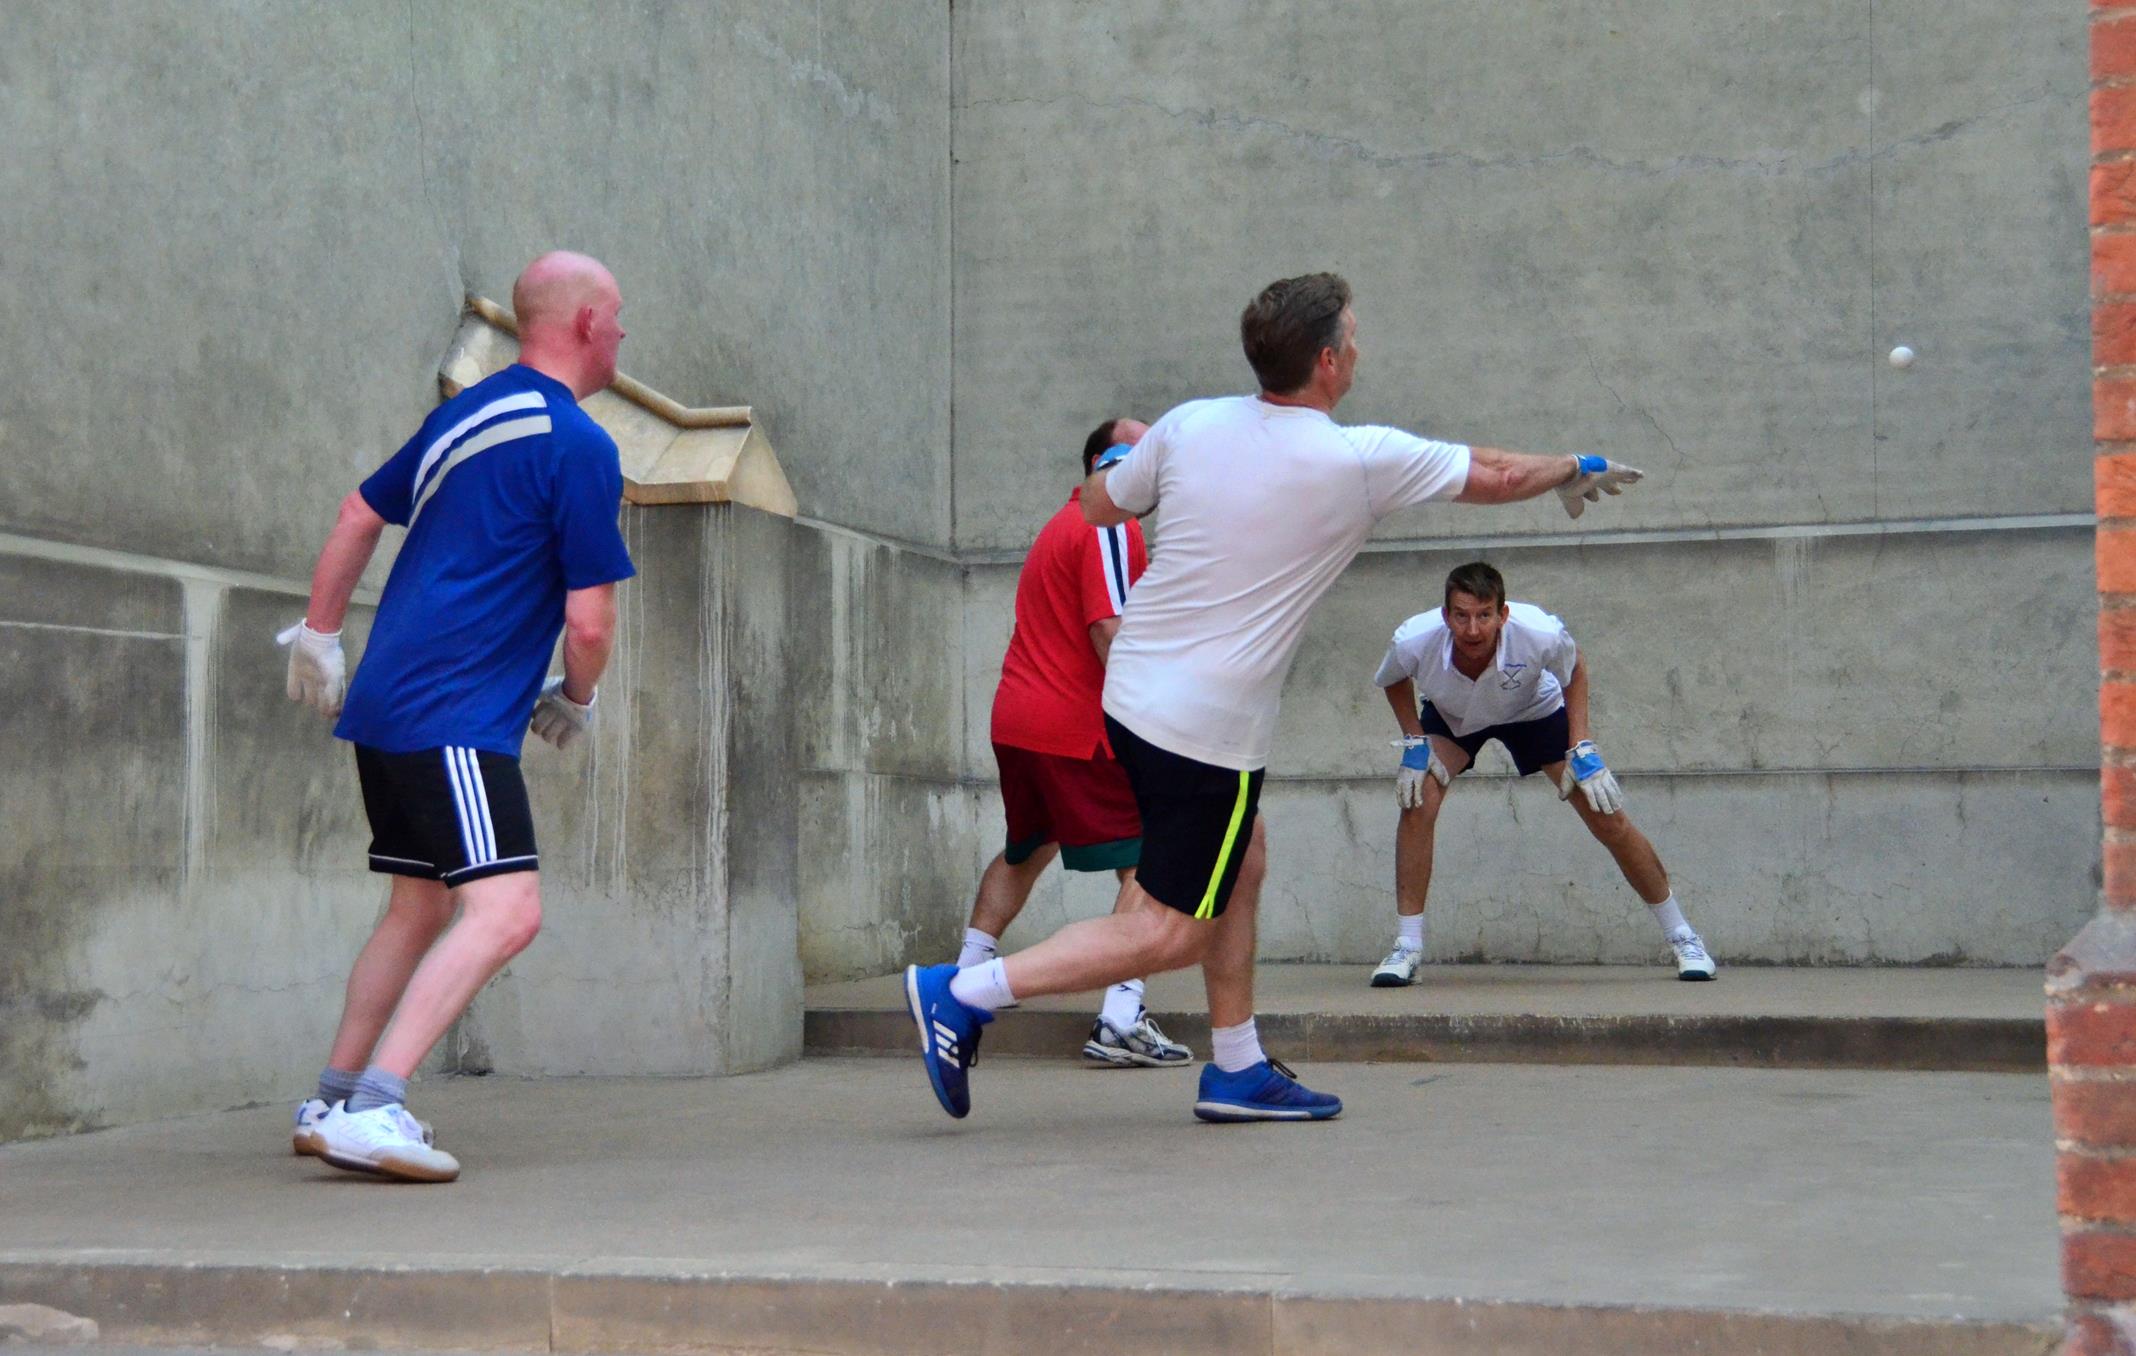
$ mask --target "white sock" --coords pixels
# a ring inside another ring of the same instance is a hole
[[[967,1006],[991,1013],[1015,1002],[1006,977],[1004,962],[996,957],[960,971],[952,978],[950,989],[951,995]]]
[[[1398,915],[1398,926],[1397,947],[1421,953],[1425,946],[1425,915],[1421,913],[1413,916]]]
[[[1144,981],[1138,978],[1124,981],[1107,989],[1099,1018],[1120,1032],[1126,1032],[1140,1020],[1144,1005]]]
[[[998,953],[998,938],[979,929],[968,927],[965,932],[962,949],[957,964],[961,970],[995,958]]]
[[[1664,901],[1648,906],[1667,938],[1673,938],[1680,933],[1691,931],[1672,891]]]
[[[1251,1017],[1245,1022],[1235,1026],[1211,1029],[1212,1059],[1219,1069],[1228,1073],[1240,1072],[1266,1059],[1258,1038],[1255,1020]]]

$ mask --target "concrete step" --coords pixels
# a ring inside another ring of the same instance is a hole
[[[1283,1059],[1545,1063],[1682,1063],[1743,1068],[1866,1068],[2026,1073],[2047,1067],[2039,973],[2026,969],[1812,969],[1808,967],[1736,967],[1709,984],[1686,984],[1659,970],[1627,965],[1432,965],[1410,989],[1370,989],[1362,965],[1264,965],[1258,986],[1260,1040]],[[907,1055],[915,1045],[901,977],[810,986],[804,1042],[812,1055]],[[1075,1055],[1087,1037],[1095,1006],[1084,997],[1049,997],[1021,1006],[987,1029],[987,1055]],[[1210,1032],[1197,974],[1182,972],[1151,981],[1149,1006],[1172,1037],[1207,1052]]]
[[[1301,1067],[1300,1074],[1346,1099],[1342,1118],[1314,1126],[1207,1127],[1191,1118],[1191,1072],[1092,1073],[1009,1059],[977,1070],[974,1115],[958,1123],[941,1115],[914,1060],[817,1060],[734,1079],[456,1079],[419,1083],[412,1101],[466,1168],[450,1187],[396,1187],[289,1156],[285,1105],[0,1147],[0,1304],[41,1303],[96,1320],[104,1342],[243,1347],[876,1353],[1289,1352],[1722,1353],[2041,1355],[2051,1349],[2059,1296],[2047,1080],[2015,1075],[1395,1064]]]
[[[961,1356],[1157,1352],[1178,1356],[1385,1352],[1550,1356],[1687,1351],[1785,1356],[2045,1356],[2055,1348],[2059,1324],[1773,1313],[1645,1306],[1592,1306],[1373,1297],[1269,1287],[1165,1288],[1128,1283],[1052,1284],[1035,1281],[945,1281],[578,1267],[553,1270],[422,1266],[302,1267],[108,1259],[0,1262],[0,1304],[20,1295],[102,1317],[100,1342],[159,1347],[446,1351],[814,1353],[824,1356],[905,1356],[919,1352],[956,1352]]]
[[[1611,1064],[2019,1072],[2045,1069],[2041,975],[2031,970],[1730,967],[1713,983],[1679,983],[1669,971],[1646,967],[1452,965],[1427,967],[1410,988],[1374,990],[1366,984],[1370,966],[1263,965],[1257,981],[1258,1028],[1265,1047],[1286,1060]],[[916,1047],[899,975],[809,987],[804,1041],[811,1055],[903,1055]],[[1040,999],[1003,1014],[985,1033],[986,1056],[1073,1057],[1089,1033],[1095,1005],[1079,997]],[[1148,1000],[1168,1033],[1206,1055],[1208,1031],[1198,973],[1156,976]]]

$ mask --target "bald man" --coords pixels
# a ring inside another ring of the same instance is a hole
[[[344,1169],[417,1182],[452,1182],[460,1164],[406,1108],[407,1080],[484,984],[535,937],[541,917],[537,848],[518,757],[528,729],[561,749],[590,727],[615,625],[615,585],[634,572],[617,524],[622,480],[616,444],[577,404],[613,381],[621,338],[619,289],[609,271],[587,256],[557,251],[533,260],[512,291],[522,344],[519,361],[438,406],[403,447],[343,502],[315,569],[305,618],[285,632],[288,697],[338,721],[334,734],[352,744],[371,835],[369,869],[391,878],[388,907],[351,971],[339,1026],[316,1094],[296,1110],[293,1148]],[[407,529],[344,706],[341,628],[351,595],[388,523]],[[564,673],[547,676],[561,630]]]

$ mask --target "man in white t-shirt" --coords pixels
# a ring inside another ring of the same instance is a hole
[[[1194,1114],[1208,1121],[1323,1120],[1340,1113],[1339,1099],[1306,1089],[1261,1051],[1253,1023],[1254,903],[1266,853],[1256,811],[1284,679],[1311,608],[1391,511],[1436,500],[1497,505],[1557,491],[1571,514],[1639,479],[1640,472],[1593,457],[1541,457],[1421,439],[1392,428],[1339,426],[1330,414],[1350,388],[1359,354],[1348,285],[1330,273],[1275,282],[1245,308],[1240,333],[1261,394],[1195,401],[1167,412],[1121,461],[1088,477],[1081,501],[1086,522],[1115,525],[1162,507],[1162,530],[1152,563],[1130,594],[1109,657],[1102,700],[1108,736],[1133,788],[1144,832],[1139,868],[1113,915],[1072,924],[1037,946],[960,971],[948,964],[907,970],[907,993],[935,1096],[953,1117],[970,1111],[967,1073],[984,1026],[999,1008],[1020,998],[1098,989],[1132,976],[1202,963],[1208,993],[1214,1061],[1203,1069]]]
[[[1687,924],[1653,845],[1624,813],[1621,789],[1589,738],[1587,669],[1570,634],[1557,617],[1525,602],[1508,602],[1503,577],[1488,563],[1474,562],[1453,569],[1446,580],[1442,607],[1410,618],[1396,630],[1374,680],[1384,691],[1402,731],[1396,881],[1398,924],[1395,945],[1370,978],[1374,988],[1411,985],[1425,950],[1425,905],[1432,865],[1435,822],[1452,778],[1469,768],[1484,744],[1495,739],[1509,752],[1520,777],[1542,770],[1613,857],[1627,881],[1652,912],[1673,952],[1680,980],[1712,980],[1717,970],[1700,936]]]

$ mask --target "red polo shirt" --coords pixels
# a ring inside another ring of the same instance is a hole
[[[1020,569],[1015,602],[1015,623],[992,709],[991,742],[1048,754],[1085,759],[1112,755],[1104,733],[1100,703],[1105,673],[1088,635],[1091,624],[1120,615],[1129,588],[1147,567],[1147,555],[1140,523],[1133,521],[1115,527],[1092,527],[1081,518],[1080,487],[1044,527]]]

